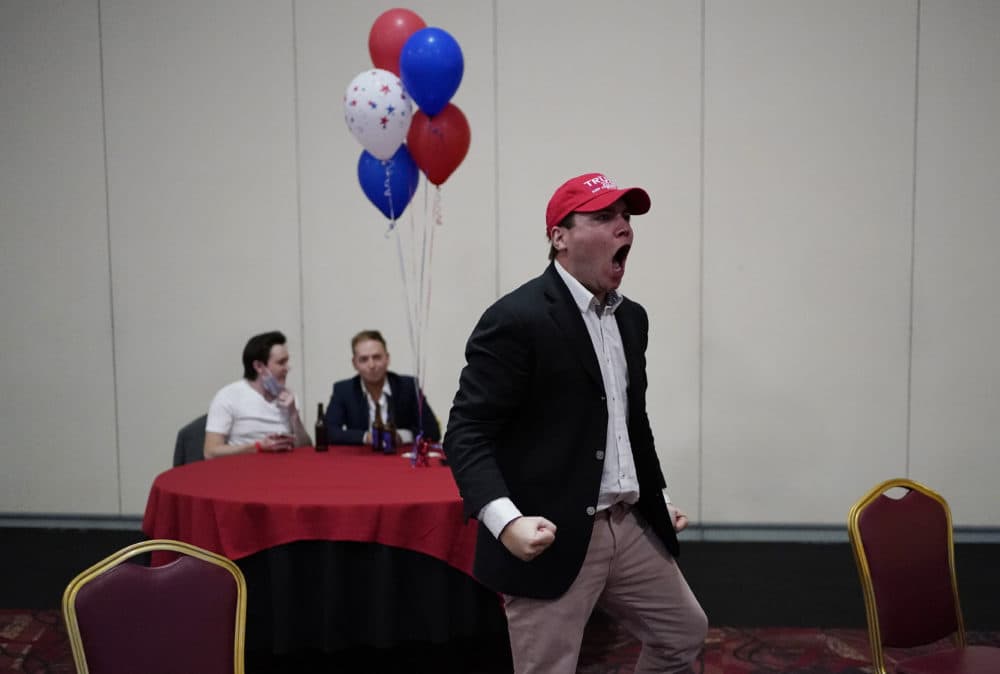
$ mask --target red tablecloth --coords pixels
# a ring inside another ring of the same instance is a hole
[[[151,488],[142,527],[148,537],[182,540],[235,559],[293,541],[312,540],[371,542],[413,550],[434,557],[470,575],[476,539],[476,521],[464,521],[459,493],[448,468],[436,465],[416,469],[402,456],[375,454],[365,447],[332,447],[328,453],[318,453],[310,448],[299,448],[291,452],[247,454],[202,461],[173,468],[157,476]]]

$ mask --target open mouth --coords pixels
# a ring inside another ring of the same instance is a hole
[[[624,268],[626,259],[630,251],[631,245],[627,244],[617,250],[612,259],[612,268],[616,271],[622,271]]]

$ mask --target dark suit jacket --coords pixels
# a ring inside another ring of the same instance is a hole
[[[369,428],[369,408],[360,377],[356,375],[352,378],[336,382],[333,386],[332,393],[325,416],[329,439],[332,444],[349,445],[363,444],[363,436]],[[399,375],[389,371],[386,376],[392,393],[389,397],[389,414],[397,428],[411,430],[415,437],[420,431],[420,412],[418,408],[415,381],[413,377]],[[440,440],[440,428],[437,420],[421,391],[424,436],[435,442]]]
[[[555,542],[531,562],[519,561],[480,523],[473,575],[494,591],[537,598],[556,598],[565,592],[580,570],[589,544],[602,475],[608,412],[599,364],[583,319],[567,287],[551,263],[543,274],[505,296],[485,311],[467,343],[465,364],[449,419],[444,448],[462,497],[466,516],[475,517],[483,506],[496,498],[508,496],[524,515],[544,516],[557,525]],[[648,319],[644,308],[626,298],[615,312],[624,347],[628,369],[628,427],[640,488],[637,508],[674,556],[678,553],[678,544],[662,493],[665,485],[646,411],[646,361]]]

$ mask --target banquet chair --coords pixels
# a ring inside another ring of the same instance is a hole
[[[853,505],[848,516],[849,536],[863,591],[874,670],[875,674],[886,674],[886,649],[916,649],[896,660],[895,673],[900,674],[959,674],[1000,672],[1000,648],[967,645],[955,574],[953,534],[950,509],[942,497],[922,484],[906,479],[892,479],[878,485]],[[905,493],[899,498],[890,497],[886,492],[900,487]],[[950,637],[954,645],[937,643]]]
[[[243,674],[246,609],[246,585],[242,572],[233,562],[219,555],[184,542],[156,539],[133,544],[118,551],[77,575],[65,589],[62,605],[77,674],[170,674],[187,673],[210,674]],[[146,567],[131,559],[154,551],[175,553],[177,558],[163,566]]]
[[[175,446],[173,461],[173,467],[203,460],[204,456],[204,444],[206,431],[207,413],[188,423],[178,431]]]

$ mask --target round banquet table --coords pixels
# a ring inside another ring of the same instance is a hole
[[[158,475],[151,487],[142,526],[147,537],[183,540],[228,557],[241,566],[248,584],[247,649],[281,654],[302,650],[334,651],[357,646],[390,647],[408,643],[444,643],[458,638],[505,637],[506,626],[499,598],[471,577],[477,522],[465,520],[458,491],[449,469],[433,459],[428,467],[415,467],[404,456],[373,453],[368,447],[331,447],[329,453],[301,447],[290,452],[235,455],[179,466]],[[154,557],[153,564],[167,560]]]

